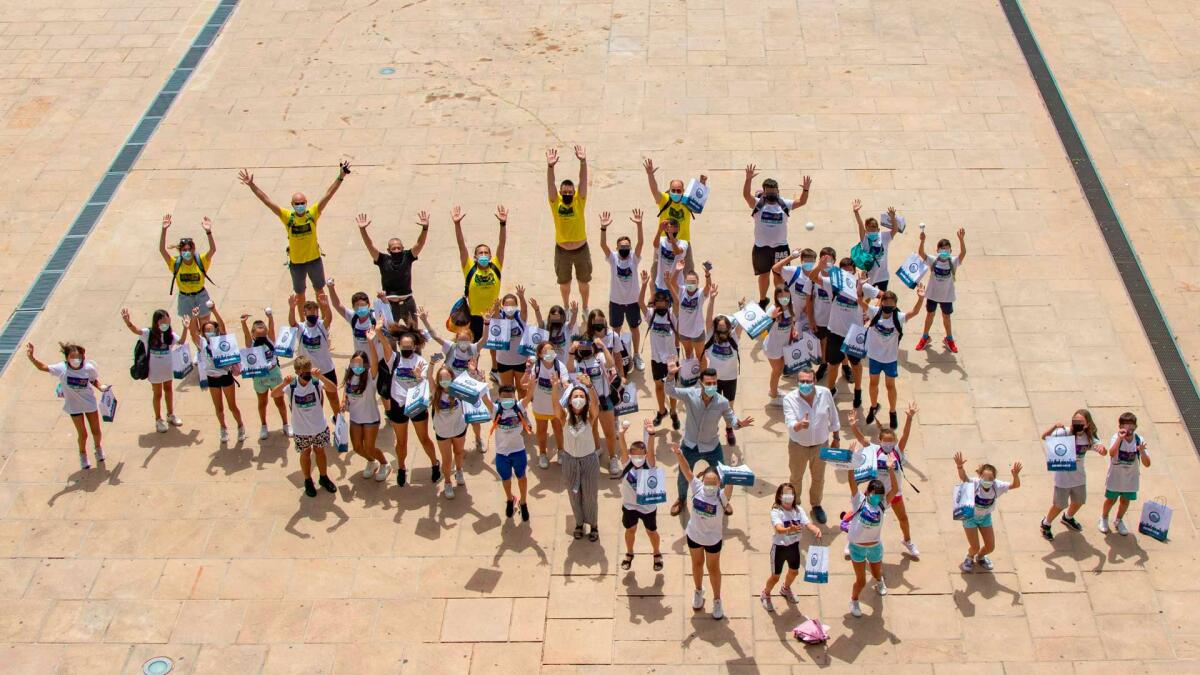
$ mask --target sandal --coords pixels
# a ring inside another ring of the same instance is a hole
[[[573,538],[577,540],[582,539],[583,535],[583,529],[582,524],[574,528],[573,534]]]
[[[653,567],[654,571],[661,571],[663,568],[663,557],[661,553],[657,553],[653,555]]]
[[[599,537],[598,528],[592,527],[588,535],[589,542],[594,542],[598,541]]]
[[[631,567],[632,561],[634,558],[634,553],[626,553],[623,560],[620,564],[621,569],[625,570],[629,570]]]

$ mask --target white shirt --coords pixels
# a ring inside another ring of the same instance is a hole
[[[904,316],[900,309],[896,308],[891,318],[881,317],[875,322],[875,316],[880,313],[880,309],[877,305],[868,311],[872,320],[868,322],[867,341],[867,354],[870,359],[882,363],[892,363],[898,361],[898,348],[900,336],[897,327],[903,328],[904,322]]]
[[[868,283],[875,284],[887,280],[890,275],[888,264],[888,249],[892,239],[891,230],[881,228],[878,233],[879,238],[876,244],[871,245],[866,235],[861,241],[862,247],[876,256],[876,264],[868,273]]]
[[[1086,482],[1085,460],[1087,452],[1091,450],[1095,444],[1099,442],[1099,438],[1089,438],[1086,432],[1074,434],[1068,429],[1056,429],[1050,436],[1059,437],[1074,436],[1074,440],[1076,456],[1076,469],[1072,471],[1059,471],[1051,472],[1054,477],[1054,486],[1060,488],[1069,488],[1085,486]]]
[[[435,435],[448,439],[456,437],[465,432],[467,424],[465,418],[465,411],[462,402],[455,398],[450,396],[447,391],[443,390],[442,394],[437,400],[430,402],[433,409],[433,426]]]
[[[994,480],[991,488],[986,490],[981,485],[981,479],[977,478],[972,478],[970,482],[974,484],[975,494],[975,517],[978,518],[990,514],[994,511],[997,498],[1009,490],[1011,486],[1010,482],[999,480]]]
[[[640,282],[638,278],[640,259],[632,250],[627,258],[621,258],[618,252],[614,249],[606,260],[610,266],[610,302],[620,305],[638,304],[640,289]]]
[[[572,426],[569,422],[563,426],[564,445],[563,450],[572,457],[579,459],[585,458],[595,453],[596,447],[590,423],[582,423]]]
[[[806,309],[808,299],[813,293],[813,284],[802,267],[792,266],[785,266],[781,272],[786,286],[789,290],[791,299],[790,306],[795,314],[798,322],[800,332],[812,332],[812,327],[808,325],[808,317]],[[817,309],[814,305],[814,316]],[[794,277],[795,282],[791,283]]]
[[[607,358],[603,353],[597,353],[585,360],[574,360],[576,374],[587,374],[598,397],[603,398],[610,395],[610,388]]]
[[[141,340],[145,343],[149,358],[149,374],[148,381],[153,384],[159,384],[171,381],[173,377],[173,369],[171,353],[172,348],[181,344],[181,337],[172,331],[170,344],[163,343],[159,349],[152,349],[149,340],[151,329],[144,327],[141,331]]]
[[[620,489],[622,500],[622,505],[624,509],[641,513],[653,513],[658,509],[656,504],[643,505],[638,503],[636,489],[640,474],[653,469],[647,464],[643,464],[642,468],[631,468],[620,480]]]
[[[936,256],[926,256],[926,263],[930,269],[926,291],[926,301],[941,302],[954,302],[956,298],[954,275],[961,263],[961,256],[954,256],[948,261],[940,261]]]
[[[463,350],[458,347],[457,341],[448,343],[442,350],[445,357],[445,365],[451,370],[455,377],[461,374],[468,366],[471,359],[478,358],[478,349],[474,343],[471,343],[467,350]]]
[[[840,430],[840,422],[835,404],[830,389],[816,384],[811,404],[801,396],[798,389],[790,392],[785,396],[783,404],[789,440],[802,446],[823,446],[829,443],[831,434]],[[806,413],[810,423],[806,429],[795,430],[793,426],[803,420]]]
[[[519,311],[510,318],[508,322],[510,330],[508,348],[494,353],[498,364],[509,366],[517,366],[526,362],[526,357],[519,353],[519,348],[524,332],[524,320]]]
[[[407,358],[403,357],[397,352],[393,355],[392,370],[392,379],[390,389],[390,396],[394,405],[398,404],[402,406],[406,403],[407,394],[408,390],[416,385],[418,381],[417,373],[421,365],[425,363],[425,359],[414,351],[413,355]]]
[[[367,332],[376,325],[377,320],[373,312],[364,318],[358,317],[354,310],[348,308],[344,308],[343,315],[351,327],[355,350],[366,353],[368,347]],[[374,347],[377,357],[382,357],[382,349],[376,344]]]
[[[298,324],[299,342],[304,354],[308,356],[317,370],[324,374],[336,369],[330,352],[328,338],[328,328],[320,318],[315,326],[310,326],[306,321],[302,321]]]
[[[1135,434],[1133,439],[1123,441],[1111,457],[1105,486],[1106,490],[1121,492],[1135,492],[1139,489],[1141,465],[1137,443],[1145,440]],[[1110,446],[1117,441],[1118,435],[1114,434],[1110,442]]]
[[[198,353],[198,359],[204,370],[206,378],[218,378],[232,373],[232,366],[220,367],[216,367],[211,355],[211,351],[208,345],[208,337],[201,337]],[[214,341],[219,338],[213,338]]]
[[[495,438],[496,453],[506,455],[525,451],[525,444],[523,435],[524,427],[522,420],[525,416],[525,411],[519,402],[510,409],[504,408],[501,404],[497,403]],[[525,419],[525,425],[529,421]]]
[[[647,325],[651,350],[651,361],[665,364],[678,355],[676,339],[675,325],[669,310],[661,316],[657,315],[654,307],[648,307],[644,319]]]
[[[554,411],[554,402],[552,394],[552,377],[557,374],[562,385],[566,386],[568,374],[565,366],[556,359],[551,365],[547,365],[539,359],[533,367],[534,387],[532,402],[533,412],[537,415],[552,415]]]
[[[789,213],[782,208],[781,202],[790,206],[796,200],[785,200],[781,194],[777,203],[769,203],[762,200],[762,207],[751,215],[754,221],[754,246],[759,247],[775,247],[787,245],[787,229]]]
[[[98,375],[95,363],[86,359],[79,369],[72,369],[65,361],[48,365],[48,371],[59,379],[64,402],[63,411],[71,415],[94,412],[98,410],[97,401],[92,383],[98,381]]]
[[[854,275],[843,274],[842,278],[844,284],[839,293],[834,293],[829,277],[821,275],[822,286],[832,295],[832,302],[828,325],[828,329],[835,334],[840,336],[845,337],[851,325],[863,325],[863,313],[858,301],[858,288],[859,282]],[[880,293],[877,288],[869,284],[862,284],[864,299],[871,300]]]
[[[734,347],[734,343],[737,330],[724,345],[715,341],[704,350],[707,366],[716,370],[718,380],[724,381],[737,380],[739,373],[739,352]]]
[[[548,321],[543,327],[547,330],[549,336],[548,341],[554,346],[557,360],[565,367],[568,348],[568,341],[576,334],[576,324],[577,318],[576,314],[567,309],[567,317],[562,328],[556,332],[550,330]]]
[[[703,546],[711,546],[720,542],[723,537],[723,526],[725,517],[722,492],[719,487],[716,495],[710,498],[704,494],[704,483],[702,478],[693,478],[691,487],[693,493],[691,514],[685,532],[686,536],[694,542]]]
[[[285,389],[290,398],[291,418],[294,434],[298,436],[314,436],[320,434],[328,429],[322,407],[323,398],[322,385],[314,376],[307,385],[300,382],[299,377]]]
[[[375,424],[381,421],[376,391],[377,379],[366,371],[361,375],[351,374],[349,380],[343,389],[348,402],[347,406],[348,410],[349,421],[358,424]],[[360,394],[353,394],[351,387],[358,383],[361,378],[367,378],[366,386]]]
[[[856,493],[852,499],[854,511],[849,524],[848,535],[849,543],[859,545],[880,543],[883,513],[886,508],[886,500],[882,501],[878,507],[871,505],[864,494]]]
[[[896,495],[901,494],[903,481],[901,480],[903,463],[903,456],[900,452],[898,444],[890,446],[886,451],[882,446],[872,444],[869,448],[875,453],[877,478],[884,484],[885,494],[892,489],[891,479],[888,470],[888,464],[892,465],[897,478]]]
[[[684,288],[680,287],[680,296],[676,305],[677,325],[680,336],[693,340],[703,339],[705,332],[703,311],[707,296],[702,289],[698,289],[693,293],[688,293]]]
[[[656,251],[657,271],[655,280],[656,288],[661,289],[667,289],[666,276],[667,272],[674,272],[676,261],[685,257],[689,244],[686,240],[675,240],[681,250],[677,257],[664,234],[656,240]],[[682,274],[677,274],[676,282],[681,288],[684,283]]]
[[[814,296],[814,319],[819,327],[828,327],[832,309],[832,290],[826,279],[820,283],[809,286]]]
[[[791,341],[792,331],[795,321],[791,311],[793,306],[789,304],[788,309],[776,306],[774,314],[774,320],[768,332],[764,345],[764,350],[769,359],[776,359],[783,358],[783,351]]]
[[[774,546],[788,546],[798,543],[802,533],[798,532],[783,534],[774,529],[779,526],[788,527],[798,525],[807,525],[811,522],[802,507],[794,503],[792,509],[785,509],[778,506],[773,506],[770,512],[773,536],[772,542]]]

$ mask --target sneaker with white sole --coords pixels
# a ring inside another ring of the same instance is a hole
[[[1129,534],[1129,531],[1121,518],[1116,519],[1114,524],[1116,530],[1119,535],[1126,536]]]
[[[766,590],[760,591],[760,602],[765,611],[774,614],[775,610],[770,596]]]
[[[87,456],[85,453],[80,453],[79,456],[81,469],[86,470],[91,469],[91,465]]]
[[[885,581],[881,578],[875,583],[874,588],[878,595],[883,596],[887,596],[888,590]]]
[[[549,461],[546,454],[540,454],[538,460],[538,464],[539,468],[543,469],[547,469],[549,465]]]
[[[267,425],[261,425],[259,433],[259,440],[266,440],[269,435],[269,430]]]
[[[239,426],[237,432],[237,441],[241,442],[245,440],[247,436],[246,430],[244,426]]]
[[[694,589],[692,605],[694,610],[699,610],[703,608],[704,602],[704,593],[702,589]],[[84,460],[86,463],[86,458]]]
[[[645,363],[640,355],[634,355],[634,362],[635,368],[639,371],[645,371]]]
[[[228,442],[229,438],[229,434],[227,428],[224,427],[220,428],[219,437],[220,443],[224,444]]]
[[[291,424],[284,424],[284,433],[287,438],[294,438],[294,433]]]
[[[94,452],[97,462],[105,462],[106,458],[102,447],[95,447]]]
[[[614,456],[610,458],[609,469],[610,477],[615,478],[619,477],[620,471],[621,473],[621,469],[618,458]]]
[[[973,572],[974,566],[974,562],[972,558],[968,555],[960,565],[961,571],[965,573],[969,573]]]
[[[715,599],[713,604],[712,615],[713,619],[718,620],[722,620],[725,616],[723,610],[722,601],[719,599]]]
[[[183,423],[181,419],[177,415],[173,414],[168,414],[166,419],[167,423],[173,426],[180,427]]]
[[[387,480],[392,470],[392,465],[390,463],[385,463],[374,473],[374,480],[378,482],[383,482]]]
[[[454,477],[456,484],[460,487],[465,486],[465,480],[463,470],[459,469],[454,472]]]
[[[915,559],[919,559],[920,555],[920,552],[915,543],[910,540],[902,540],[902,544],[910,556]]]
[[[365,479],[371,479],[380,468],[380,463],[374,460],[369,460],[364,470],[362,476]]]
[[[976,563],[985,570],[990,572],[994,569],[994,565],[988,556],[986,555],[977,558]]]
[[[794,604],[798,602],[796,597],[790,587],[786,586],[782,586],[780,590],[780,596],[784,598],[788,602]]]
[[[168,425],[163,419],[157,419],[155,425],[157,433],[164,433],[168,431]]]
[[[849,610],[851,614],[855,617],[860,617],[863,615],[861,609],[859,601],[851,600],[849,604]]]
[[[452,483],[448,482],[444,484],[443,494],[446,499],[454,499],[455,495],[454,487]]]
[[[1099,531],[1103,534],[1110,534],[1110,529],[1109,524],[1107,519],[1103,517],[1099,518],[1097,526]]]

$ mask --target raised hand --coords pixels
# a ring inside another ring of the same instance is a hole
[[[1018,476],[1023,467],[1022,462],[1014,462],[1011,468],[1011,472],[1014,477]]]
[[[651,158],[647,158],[643,161],[643,165],[648,175],[653,175],[657,170]]]
[[[891,222],[896,222],[897,215],[895,207],[889,206],[887,210],[888,217]]]
[[[643,211],[637,207],[632,210],[632,215],[629,220],[636,225],[640,225],[643,221]]]
[[[961,243],[965,236],[965,228],[960,227],[957,231],[957,237],[960,241]]]
[[[600,212],[600,220],[601,228],[605,229],[610,226],[612,222],[612,218],[610,212],[606,211]]]
[[[910,402],[907,407],[906,412],[907,417],[913,417],[919,412],[919,408],[915,402]]]
[[[162,228],[164,231],[170,228],[172,224],[172,217],[170,213],[163,215],[162,222]]]
[[[745,175],[747,180],[751,180],[758,175],[755,164],[748,164],[745,169]]]
[[[650,276],[648,270],[640,270],[640,278],[643,283],[645,283],[649,281]]]
[[[861,209],[862,203],[860,199],[854,199],[852,203],[852,209],[854,213],[858,213]]]
[[[858,422],[858,415],[856,409],[851,409],[848,415],[848,421],[851,426],[857,426]],[[805,419],[807,419],[808,413],[805,414]]]
[[[536,299],[530,298],[527,303],[532,307],[535,312],[540,312],[540,306]]]
[[[558,154],[556,149],[552,148],[546,150],[546,159],[548,166],[552,167],[555,166],[558,160]]]
[[[582,373],[577,376],[577,380],[579,384],[585,387],[590,387],[592,383],[590,376]]]
[[[423,210],[418,212],[417,217],[417,224],[422,227],[428,227],[430,223],[430,216],[428,212]]]
[[[809,191],[812,183],[811,177],[807,175],[803,176],[801,186],[803,191]]]
[[[515,288],[516,294],[519,298],[523,297],[525,294],[525,287],[519,283]]]
[[[576,314],[579,309],[579,305],[577,300],[571,300],[570,305],[569,303],[569,308],[572,314]]]
[[[207,234],[211,234],[212,230],[212,220],[208,216],[204,216],[201,223],[203,231]]]
[[[576,156],[579,161],[586,161],[586,155],[583,146],[576,144],[574,147],[574,151]]]
[[[456,225],[460,224],[466,215],[461,206],[455,205],[452,209],[452,220]]]
[[[360,213],[356,216],[355,221],[356,225],[362,230],[366,229],[370,226],[372,222],[366,213]]]
[[[239,173],[238,177],[241,183],[247,186],[252,187],[254,186],[254,176],[248,170],[242,169]]]
[[[961,451],[956,451],[953,458],[955,463],[958,467],[962,467],[965,463],[965,459]]]
[[[339,166],[340,174],[343,176],[347,175],[351,173],[351,169],[349,161],[340,161]]]
[[[499,222],[499,223],[504,224],[508,221],[508,211],[504,205],[498,205],[495,214],[495,216]]]

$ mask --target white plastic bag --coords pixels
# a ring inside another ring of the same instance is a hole
[[[824,584],[828,583],[829,569],[829,550],[828,546],[810,545],[807,551],[805,560],[804,581],[810,583]]]
[[[118,403],[114,392],[111,386],[102,392],[99,404],[101,419],[106,422],[110,422],[114,421]]]
[[[974,483],[968,482],[958,484],[954,489],[953,520],[963,521],[974,517],[975,507],[975,496]]]
[[[509,349],[511,342],[511,324],[509,319],[492,319],[487,326],[487,339],[485,345],[485,349],[496,351],[505,351]]]
[[[694,214],[699,214],[702,212],[707,200],[708,194],[708,189],[706,185],[694,177],[686,184],[683,200],[686,207]]]
[[[639,411],[638,399],[636,387],[632,382],[627,382],[621,388],[619,392],[619,400],[614,409],[615,416],[623,416],[628,414],[635,413]]]
[[[1151,500],[1143,504],[1138,530],[1142,534],[1149,536],[1161,542],[1166,542],[1168,538],[1168,532],[1173,510],[1160,500]]]
[[[195,369],[195,357],[191,347],[184,343],[180,343],[172,348],[171,353],[173,373],[174,378],[178,380],[182,380]]]

